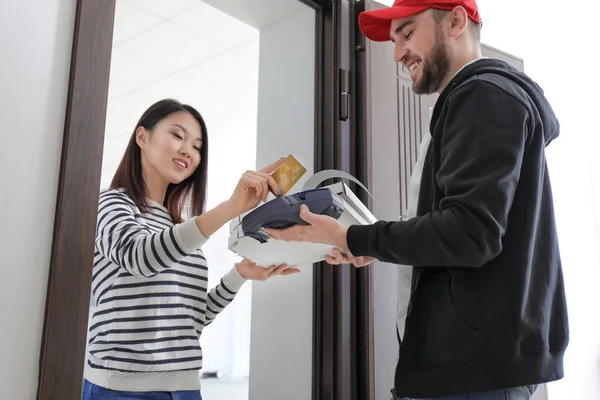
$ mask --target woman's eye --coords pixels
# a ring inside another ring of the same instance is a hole
[[[178,133],[172,133],[172,135],[179,139],[183,139],[182,138]]]
[[[199,153],[201,149],[198,147],[194,147]]]

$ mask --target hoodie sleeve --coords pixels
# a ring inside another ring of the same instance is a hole
[[[415,266],[436,266],[479,267],[496,256],[502,251],[502,238],[505,232],[514,194],[518,183],[530,120],[527,107],[521,101],[489,82],[474,80],[455,90],[448,99],[447,117],[442,132],[439,167],[436,177],[437,184],[443,194],[438,210],[407,221],[393,222],[380,221],[373,225],[349,227],[347,238],[349,250],[356,256],[372,256],[382,261]]]

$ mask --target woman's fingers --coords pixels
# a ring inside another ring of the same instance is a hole
[[[271,272],[271,276],[277,275],[282,273],[288,266],[287,264],[282,264],[280,265],[275,267],[273,271]]]
[[[279,189],[273,177],[267,174],[259,172],[253,171],[247,171],[244,175],[242,179],[246,184],[246,182],[257,191],[257,195],[262,198],[264,202],[268,196],[269,188],[272,189],[273,193],[278,193]],[[260,186],[260,190],[257,185],[259,182]]]
[[[301,272],[299,268],[287,268],[281,272],[281,275],[285,276]]]
[[[274,265],[267,268],[263,271],[263,279],[261,280],[265,280],[272,276],[273,272],[276,268]]]
[[[250,175],[245,174],[242,178],[241,181],[244,186],[246,189],[250,188],[255,190],[257,198],[258,197],[263,197],[265,186],[260,180]]]
[[[266,185],[265,190],[266,188],[265,192],[270,188],[273,193],[277,195],[279,194],[279,188],[274,178],[270,175],[266,173],[258,171],[249,171],[249,175],[259,180],[265,184]],[[267,199],[265,195],[263,200]]]
[[[291,267],[287,264],[282,264],[278,266],[274,265],[268,268],[266,271],[268,271],[268,277],[270,278],[279,275],[285,276],[293,274],[300,272],[299,268],[293,268]]]

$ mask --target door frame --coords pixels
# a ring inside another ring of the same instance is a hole
[[[37,399],[50,400],[80,399],[83,376],[99,190],[100,185],[116,0],[77,0],[63,142],[58,185],[45,312],[40,352]],[[366,268],[359,272],[349,266],[331,267],[322,263],[314,265],[313,399],[354,398],[372,398],[357,395],[356,389],[369,377],[360,375],[361,343],[365,329],[364,312],[368,316],[368,307],[358,307],[358,299],[365,295]],[[316,10],[316,26],[315,171],[330,168],[344,169],[352,173],[360,169],[356,160],[356,134],[352,120],[340,121],[340,90],[338,78],[340,65],[349,68],[353,54],[350,33],[355,30],[354,0],[298,0]]]
[[[343,399],[348,400],[374,400],[373,375],[373,348],[370,268],[355,268],[350,265],[331,266],[320,262],[314,269],[314,305],[313,374],[313,400]],[[322,97],[327,100],[323,122],[324,142],[315,170],[336,169],[349,173],[367,184],[367,166],[371,161],[371,154],[363,150],[363,142],[367,139],[361,122],[363,105],[362,94],[359,90],[361,77],[357,76],[358,32],[357,18],[361,2],[356,0],[329,0],[324,6],[323,18],[331,22],[324,25],[322,54],[317,56],[325,59],[324,79],[331,83]],[[366,205],[368,197],[350,181],[351,188]],[[346,98],[342,96],[343,91],[350,95]]]
[[[53,235],[39,365],[37,399],[76,399],[81,397],[93,258],[104,136],[115,7],[115,0],[77,0],[63,142],[58,185]]]

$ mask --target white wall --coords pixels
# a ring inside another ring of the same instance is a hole
[[[37,389],[38,366],[46,293],[63,131],[76,0],[34,0],[25,2],[0,1],[0,47],[2,54],[0,65],[0,116],[3,143],[0,147],[0,185],[2,192],[0,199],[0,263],[3,273],[0,283],[0,378],[1,398],[6,399],[34,399]]]
[[[260,31],[260,43],[257,166],[266,165],[276,159],[291,153],[307,168],[307,173],[294,189],[301,187],[303,181],[313,173],[314,159],[314,95],[315,14],[313,10],[305,7],[288,19]],[[312,391],[313,283],[313,266],[303,266],[300,273],[289,277],[278,277],[265,282],[254,282],[252,289],[252,319],[249,398],[265,400],[275,399],[300,400],[310,399]]]

